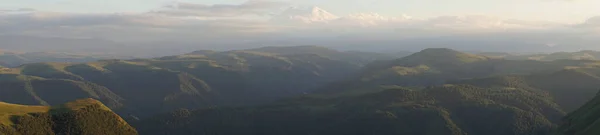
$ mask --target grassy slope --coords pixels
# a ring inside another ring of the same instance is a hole
[[[25,115],[31,113],[37,113],[48,112],[50,109],[50,107],[44,106],[28,106],[22,105],[12,104],[1,102],[0,103],[0,124],[7,125],[11,125],[15,124],[10,120],[11,116],[18,116]]]
[[[51,107],[45,106],[27,106],[4,103],[0,103],[0,123],[0,133],[4,134],[13,135],[24,134],[22,135],[37,134],[80,134],[84,135],[105,134],[109,134],[130,135],[137,134],[137,131],[130,126],[121,118],[112,112],[109,108],[105,106],[99,101],[92,99],[83,99],[67,103],[60,106]]]

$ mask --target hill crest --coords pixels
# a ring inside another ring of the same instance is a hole
[[[469,63],[483,61],[490,59],[488,57],[482,56],[462,52],[446,48],[429,48],[400,59],[397,62],[400,64],[409,64],[412,66],[416,66],[417,63],[424,64],[431,64],[435,65],[440,64],[452,64]]]

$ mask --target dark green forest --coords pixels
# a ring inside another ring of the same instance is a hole
[[[241,134],[264,135],[294,134],[301,135],[311,134],[346,135],[364,135],[368,134],[387,135],[405,134],[410,135],[464,135],[469,134],[484,135],[546,135],[566,113],[559,109],[558,105],[548,100],[547,95],[520,89],[513,90],[501,89],[488,89],[467,85],[449,85],[419,90],[399,88],[385,90],[381,92],[353,97],[329,98],[304,97],[284,101],[271,105],[249,108],[226,108],[204,109],[192,111],[188,110],[182,110],[138,122],[134,122],[141,134]]]

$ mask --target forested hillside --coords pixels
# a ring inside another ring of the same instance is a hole
[[[193,111],[181,110],[138,122],[134,124],[142,134],[168,134],[179,135],[190,134],[207,135],[212,134],[233,135],[238,134],[261,135],[304,135],[308,134],[319,135],[364,135],[368,134],[387,135],[464,135],[468,134],[481,135],[546,135],[565,113],[559,109],[557,104],[553,103],[546,94],[522,89],[489,89],[466,85],[447,85],[439,87],[433,87],[422,90],[414,90],[403,88],[394,88],[375,93],[352,97],[330,98],[311,97],[311,96],[283,101],[272,105],[250,108],[234,108],[206,109]]]
[[[571,113],[565,118],[564,118],[563,122],[556,132],[556,135],[593,135],[600,134],[600,122],[599,124],[600,116],[600,95],[597,95],[595,98],[587,103],[582,107],[575,111]]]

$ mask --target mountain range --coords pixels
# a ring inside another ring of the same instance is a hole
[[[600,58],[600,52],[591,50],[583,50],[585,51],[571,52],[560,52],[545,54],[532,54],[518,55],[507,53],[481,53],[481,55],[484,55],[497,58],[502,58],[510,60],[533,60],[546,61],[563,60],[567,59],[582,60],[599,60]]]
[[[83,98],[94,98],[98,99],[119,113],[137,116],[146,116],[179,108],[201,108],[225,105],[230,106],[245,105],[266,102],[309,92],[323,84],[340,79],[356,71],[367,63],[379,59],[393,59],[397,56],[382,54],[374,54],[354,52],[340,52],[320,47],[305,46],[290,48],[264,48],[223,52],[209,51],[196,51],[188,54],[150,59],[116,60],[103,60],[85,63],[44,63],[26,64],[16,68],[6,69],[0,72],[0,86],[8,89],[0,89],[0,99],[5,102],[33,105],[55,105],[71,100]]]
[[[112,59],[81,63],[69,63],[53,62],[26,64],[13,68],[5,68],[0,73],[0,101],[16,104],[54,106],[78,99],[94,98],[121,116],[142,134],[207,134],[258,134],[262,135],[277,134],[295,134],[360,135],[364,134],[459,135],[473,134],[500,135],[547,135],[561,132],[566,135],[580,131],[591,123],[582,119],[592,118],[594,103],[594,97],[600,88],[600,62],[595,60],[565,59],[548,61],[538,60],[517,60],[467,53],[445,48],[430,48],[412,54],[402,53],[373,53],[349,51],[345,52],[316,46],[295,46],[291,47],[267,47],[243,50],[223,51],[201,50],[185,54],[147,59],[136,59],[124,60]],[[45,112],[44,107],[33,107],[34,112]]]
[[[7,67],[16,67],[25,64],[37,63],[46,62],[68,62],[72,63],[85,62],[95,61],[103,59],[108,59],[123,58],[125,59],[133,57],[116,57],[104,55],[99,55],[73,54],[69,53],[51,52],[29,52],[25,53],[21,52],[6,51],[2,51],[0,54],[0,66]]]

